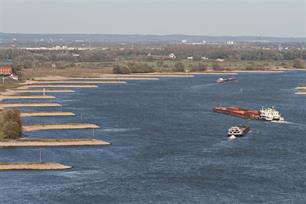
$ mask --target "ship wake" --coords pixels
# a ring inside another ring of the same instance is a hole
[[[287,121],[272,121],[270,122],[281,124],[293,125],[298,127],[305,128],[306,128],[306,124],[299,123]]]

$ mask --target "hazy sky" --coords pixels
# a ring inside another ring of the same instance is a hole
[[[264,36],[297,37],[306,37],[306,0],[0,0],[0,32],[37,33],[91,33],[114,34],[181,34],[204,35],[241,35]]]

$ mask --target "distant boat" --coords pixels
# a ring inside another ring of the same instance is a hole
[[[222,78],[219,78],[215,81],[218,83],[224,83],[226,81]]]
[[[218,83],[223,83],[233,81],[237,81],[237,79],[233,77],[225,78],[221,78],[223,77],[219,78],[215,81]]]
[[[249,132],[250,128],[251,127],[243,125],[241,126],[234,126],[228,129],[228,137],[239,137],[243,136]]]

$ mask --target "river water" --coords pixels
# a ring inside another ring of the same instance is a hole
[[[305,112],[306,96],[296,95],[294,88],[301,83],[306,83],[306,72],[288,72],[275,74],[251,73],[237,75],[239,82],[216,84],[215,80],[220,76],[197,76],[193,78],[163,78],[158,81],[133,81],[123,85],[101,85],[95,89],[77,89],[77,93],[53,94],[59,98],[52,100],[63,104],[63,108],[25,108],[25,110],[60,110],[76,112],[76,117],[25,118],[25,123],[89,122],[100,125],[102,129],[94,130],[37,131],[25,135],[36,138],[76,138],[93,137],[112,142],[112,146],[102,147],[41,148],[24,148],[0,149],[0,161],[39,161],[40,150],[44,162],[59,162],[74,167],[67,171],[14,171],[0,172],[0,203],[71,203],[75,204],[96,203],[272,203],[306,203],[306,110]],[[259,109],[263,106],[274,106],[281,111],[287,122],[283,124],[246,120],[212,112],[212,108],[219,105]],[[251,125],[251,131],[244,137],[229,141],[226,135],[228,127],[239,124]]]

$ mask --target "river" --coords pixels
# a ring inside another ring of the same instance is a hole
[[[45,148],[22,148],[0,149],[0,161],[39,161],[41,150],[43,162],[58,162],[73,166],[73,170],[63,171],[14,171],[0,172],[0,203],[70,203],[74,204],[97,203],[252,203],[306,203],[306,110],[306,95],[295,95],[295,87],[301,83],[306,83],[306,72],[287,72],[285,73],[246,73],[237,75],[238,82],[216,84],[217,75],[198,76],[191,78],[163,78],[158,81],[134,81],[121,85],[99,85],[99,88],[87,89],[79,89],[74,93],[57,93],[54,101],[63,104],[63,108],[25,108],[25,110],[60,110],[76,112],[76,117],[64,117],[26,118],[25,123],[83,122],[99,124],[102,128],[94,131],[88,130],[41,131],[26,133],[27,136],[37,138],[64,138],[93,137],[112,142],[112,146],[102,147]],[[263,106],[275,106],[284,116],[286,123],[280,124],[260,121],[246,120],[212,112],[212,108],[219,105],[259,109]],[[228,127],[240,124],[251,125],[251,131],[245,137],[229,140],[226,135]]]

